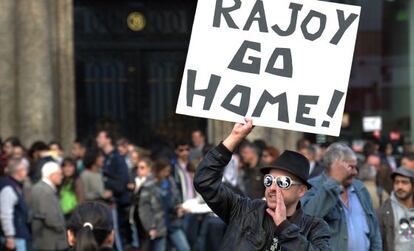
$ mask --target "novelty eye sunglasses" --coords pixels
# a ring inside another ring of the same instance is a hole
[[[286,190],[290,188],[293,185],[301,185],[302,183],[294,181],[288,176],[277,176],[275,177],[269,174],[268,174],[264,176],[264,178],[263,182],[265,187],[271,187],[274,181],[276,184],[276,185],[282,189]]]

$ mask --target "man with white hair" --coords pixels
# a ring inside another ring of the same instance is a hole
[[[357,165],[357,159],[355,154],[349,146],[339,143],[333,143],[327,150],[323,159],[326,169],[320,176],[313,178],[308,181],[312,186],[302,199],[303,207],[306,214],[322,218],[327,222],[331,230],[331,244],[332,250],[350,250],[369,251],[382,250],[382,244],[379,226],[369,193],[361,181],[353,178],[358,174]]]
[[[61,184],[62,180],[62,172],[60,166],[55,162],[50,161],[44,164],[41,171],[42,173],[42,179],[33,187],[32,194],[32,209],[33,213],[32,232],[36,234],[33,235],[34,246],[37,251],[56,250],[54,251],[65,250],[68,248],[66,237],[66,231],[64,215],[60,206],[59,199],[57,195],[57,186]]]
[[[2,235],[4,237],[3,244],[7,249],[19,251],[26,251],[31,237],[28,222],[28,208],[25,201],[23,191],[23,183],[27,176],[28,172],[28,162],[26,159],[18,158],[13,158],[9,160],[6,170],[7,176],[0,179],[0,216]]]

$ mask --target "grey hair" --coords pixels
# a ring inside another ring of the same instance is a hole
[[[7,170],[7,174],[12,175],[18,171],[22,164],[24,167],[24,168],[28,169],[29,165],[29,162],[24,158],[13,158],[8,161]]]
[[[327,149],[324,156],[323,161],[324,165],[329,169],[334,162],[338,160],[356,160],[357,158],[355,154],[351,148],[347,145],[342,143],[332,143]]]

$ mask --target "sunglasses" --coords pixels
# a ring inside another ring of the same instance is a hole
[[[277,176],[275,177],[269,174],[268,174],[264,176],[264,178],[263,182],[265,187],[271,187],[274,182],[279,188],[286,190],[288,189],[293,185],[302,185],[302,183],[294,181],[288,176]]]

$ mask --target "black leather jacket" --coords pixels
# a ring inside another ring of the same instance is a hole
[[[274,238],[278,240],[278,246],[277,250],[290,250],[294,251],[309,250],[331,250],[329,244],[330,234],[328,225],[321,219],[304,214],[299,204],[296,213],[277,227],[271,220],[270,229],[264,226],[265,221],[269,222],[270,217],[266,212],[267,205],[265,201],[259,199],[253,200],[237,195],[222,183],[222,179],[224,168],[231,159],[232,154],[222,143],[208,152],[197,169],[194,180],[194,184],[196,189],[202,196],[211,209],[228,225],[227,229],[222,241],[221,250],[238,251],[265,250],[269,248]]]

